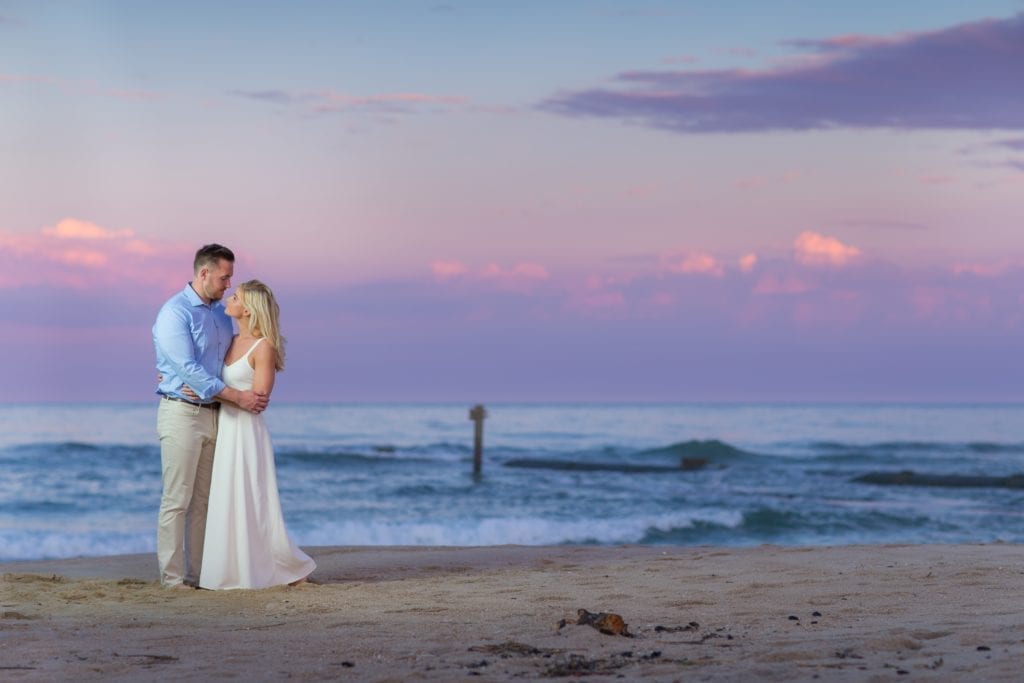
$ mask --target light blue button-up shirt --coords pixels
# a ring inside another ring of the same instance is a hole
[[[190,285],[167,301],[159,311],[153,330],[153,337],[156,353],[156,367],[162,378],[156,393],[191,400],[182,393],[182,388],[187,384],[205,403],[224,390],[225,385],[220,378],[226,353],[233,337],[233,324],[220,301],[206,305]]]

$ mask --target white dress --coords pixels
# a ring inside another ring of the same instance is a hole
[[[316,567],[315,562],[295,545],[285,527],[278,492],[272,443],[262,415],[255,415],[232,404],[223,404],[219,412],[219,425],[213,468],[202,565],[199,584],[206,589],[262,588],[294,582],[309,575]],[[248,362],[249,355],[264,339],[260,338],[240,359],[224,367],[222,380],[230,387],[241,390],[251,390],[255,372]]]

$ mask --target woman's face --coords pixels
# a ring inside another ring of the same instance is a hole
[[[237,288],[227,299],[225,303],[225,311],[227,315],[233,318],[241,318],[244,312],[244,306],[241,288]]]

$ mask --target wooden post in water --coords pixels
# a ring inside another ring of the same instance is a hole
[[[487,415],[486,411],[483,405],[478,404],[469,410],[469,419],[474,422],[474,461],[473,470],[475,476],[480,476],[482,469],[483,429],[483,422]]]

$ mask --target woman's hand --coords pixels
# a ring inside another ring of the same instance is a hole
[[[189,386],[185,385],[182,389],[182,393],[190,399],[194,401],[199,402],[202,400]]]

